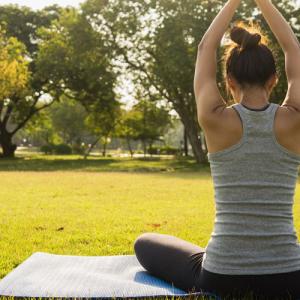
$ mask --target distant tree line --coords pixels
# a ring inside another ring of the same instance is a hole
[[[171,125],[172,121],[169,111],[175,110],[185,128],[186,137],[191,145],[194,157],[200,163],[206,162],[207,151],[197,119],[193,87],[194,68],[198,43],[224,2],[220,0],[151,0],[147,1],[143,0],[86,0],[79,9],[71,8],[64,8],[54,5],[38,11],[13,5],[0,6],[0,141],[3,157],[14,157],[16,146],[13,141],[16,134],[21,130],[29,130],[33,135],[38,133],[44,136],[45,144],[54,144],[60,139],[74,147],[79,147],[84,139],[88,139],[88,148],[81,149],[86,157],[100,141],[104,155],[107,142],[111,137],[119,137],[125,140],[132,154],[131,141],[136,140],[142,141],[145,152]],[[235,20],[255,20],[265,31],[277,58],[280,80],[272,95],[271,101],[279,103],[283,100],[287,86],[284,71],[284,56],[261,14],[254,10],[254,1],[244,1],[241,8],[235,16]],[[294,1],[284,0],[274,0],[300,38],[299,10]],[[117,87],[121,79],[130,78],[134,84],[133,96],[138,102],[130,109],[124,109]],[[217,75],[221,92],[227,98],[220,68]],[[223,50],[222,46],[218,54],[221,58]]]

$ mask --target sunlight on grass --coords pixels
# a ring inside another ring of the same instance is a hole
[[[0,159],[0,171],[82,171],[87,171],[92,172],[103,171],[142,172],[162,172],[185,171],[200,171],[204,170],[209,171],[209,164],[198,165],[195,160],[189,157],[175,159],[171,157],[162,157],[130,158],[108,157],[91,156],[89,159],[85,160],[80,155],[69,155],[65,156],[53,155],[53,156],[34,153],[28,156],[18,155],[18,158],[14,159]]]
[[[81,255],[104,255],[133,254],[133,241],[141,232],[152,231],[175,235],[203,246],[208,242],[213,223],[214,206],[212,200],[212,187],[209,174],[201,175],[194,173],[159,173],[152,174],[142,173],[136,174],[118,173],[58,172],[53,173],[45,172],[1,172],[0,205],[1,217],[0,221],[1,235],[0,246],[2,250],[0,254],[0,274],[1,278],[34,252],[43,251],[60,254]]]
[[[203,247],[207,244],[213,229],[214,215],[213,187],[209,169],[205,167],[199,168],[195,171],[194,166],[190,166],[188,161],[183,162],[173,161],[168,162],[159,160],[149,161],[123,161],[125,165],[135,165],[134,172],[120,172],[122,160],[113,161],[117,166],[113,172],[102,172],[102,165],[96,159],[97,165],[88,165],[89,170],[82,162],[74,167],[75,169],[65,167],[68,160],[73,161],[77,158],[50,157],[45,160],[32,156],[27,165],[25,159],[13,160],[14,170],[4,171],[7,161],[0,161],[1,178],[0,191],[0,227],[1,232],[0,247],[0,278],[2,278],[37,250],[57,254],[82,255],[109,255],[134,254],[133,245],[135,239],[143,232],[156,232],[174,235]],[[296,189],[294,213],[295,227],[299,238],[300,234],[300,195],[299,180]],[[162,171],[168,164],[181,166],[181,168],[166,172]],[[59,171],[49,168],[48,161],[59,166]],[[154,171],[150,169],[156,164]],[[199,297],[196,299],[209,299]]]

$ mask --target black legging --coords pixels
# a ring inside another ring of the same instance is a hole
[[[188,292],[198,292],[202,291],[216,294],[217,296],[228,299],[237,299],[246,295],[253,295],[257,297],[267,299],[287,299],[300,300],[300,271],[276,274],[258,275],[228,275],[212,273],[200,267],[205,249],[177,237],[165,234],[148,232],[140,235],[134,242],[134,248],[136,256],[141,265],[151,274],[173,284],[176,287]]]

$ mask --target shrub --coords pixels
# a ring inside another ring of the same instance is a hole
[[[142,150],[136,150],[135,153],[139,154],[143,154],[145,152]]]
[[[80,144],[76,144],[72,146],[72,153],[76,154],[80,154],[81,155],[85,153],[85,149],[84,146],[83,146]]]
[[[47,145],[44,145],[40,147],[40,151],[44,153],[45,154],[53,154],[54,149],[54,145],[50,144],[45,144]]]
[[[151,155],[159,154],[160,152],[160,147],[156,146],[151,146],[153,147],[148,147],[147,152]]]
[[[161,154],[172,155],[176,155],[178,154],[180,150],[177,148],[170,146],[166,145],[168,146],[164,146],[160,148],[160,152]]]
[[[69,145],[65,144],[59,144],[54,146],[54,152],[55,154],[59,154],[63,155],[72,154],[72,149]]]

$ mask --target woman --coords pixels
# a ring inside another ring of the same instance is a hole
[[[272,53],[257,31],[252,33],[242,26],[234,26],[229,33],[233,43],[225,55],[225,75],[227,85],[236,103],[228,107],[225,100],[220,95],[216,81],[216,51],[236,9],[240,4],[241,0],[229,0],[213,21],[199,44],[196,65],[194,85],[199,124],[204,130],[214,185],[216,209],[216,215],[214,229],[206,249],[173,236],[155,233],[144,233],[137,238],[134,245],[136,255],[141,264],[151,273],[187,291],[202,291],[211,292],[221,296],[242,296],[251,293],[258,296],[279,297],[286,299],[300,299],[300,249],[293,223],[293,199],[300,161],[300,45],[289,25],[270,0],[255,0],[285,53],[288,88],[286,97],[281,106],[269,102],[269,97],[277,81],[275,61]]]

